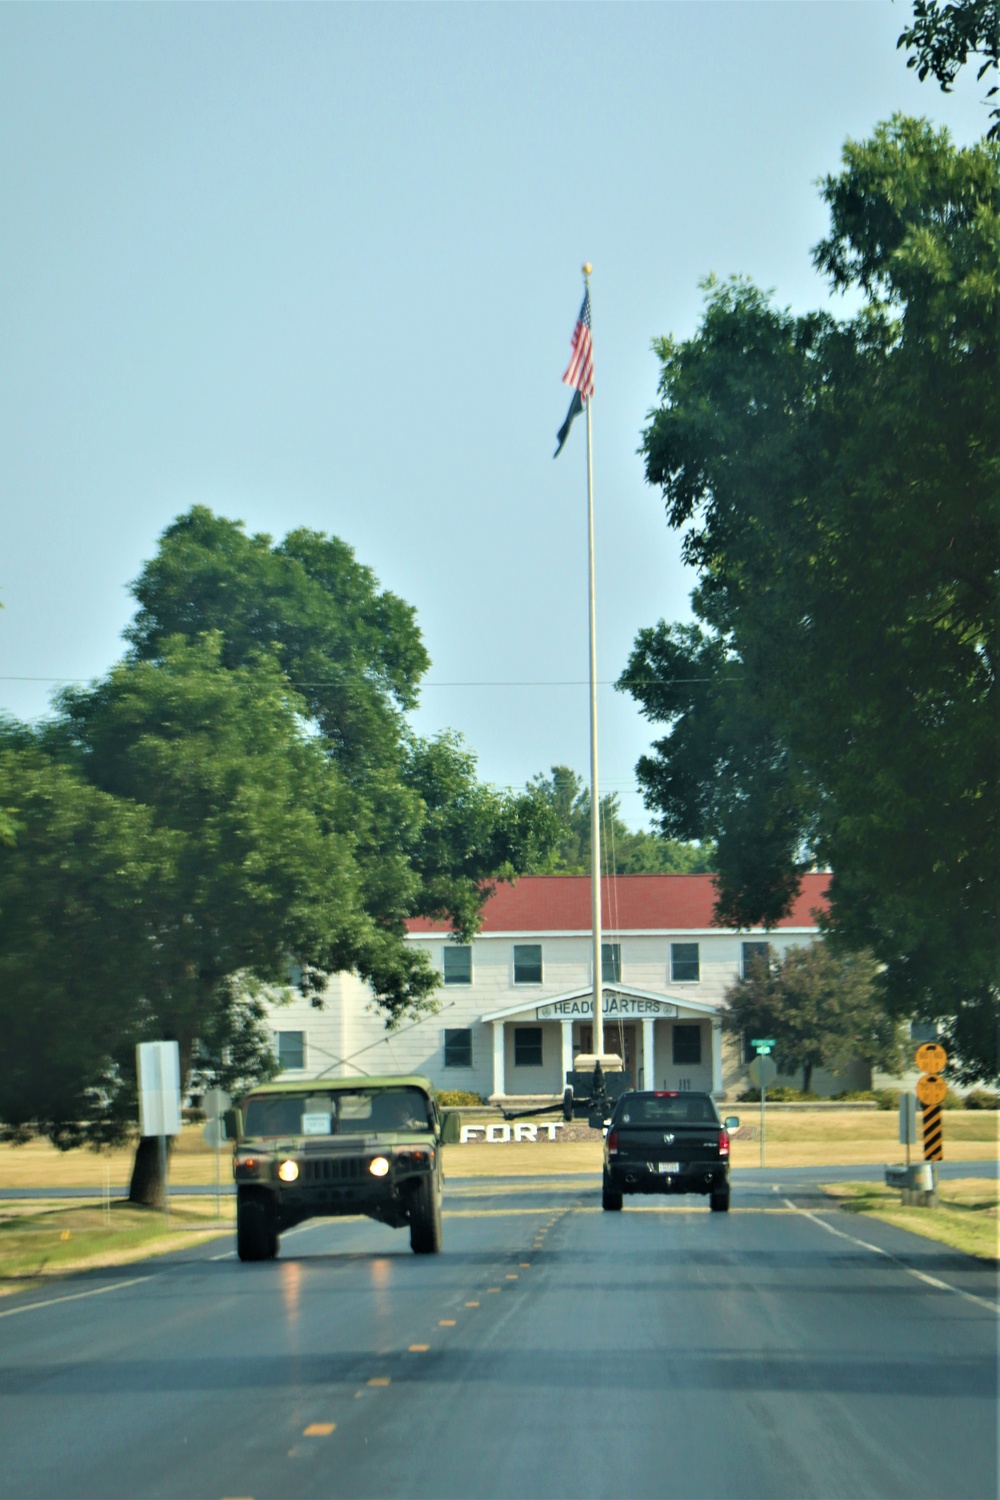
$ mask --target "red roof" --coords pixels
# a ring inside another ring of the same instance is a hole
[[[716,894],[711,875],[695,874],[665,875],[651,874],[602,878],[602,927],[609,932],[664,930],[671,931],[702,930],[718,925],[712,920]],[[576,875],[538,875],[522,877],[513,885],[500,884],[485,905],[481,930],[485,933],[546,931],[579,932],[591,930],[591,877]],[[807,874],[803,878],[801,891],[789,915],[777,924],[778,928],[811,928],[817,926],[815,911],[824,906],[830,878],[828,874]],[[410,934],[450,931],[448,923],[419,917],[406,923]]]

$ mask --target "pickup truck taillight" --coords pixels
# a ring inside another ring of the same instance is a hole
[[[719,1131],[719,1150],[720,1156],[725,1156],[729,1155],[730,1149],[730,1140],[729,1133],[725,1128]]]
[[[616,1155],[618,1152],[618,1131],[611,1131],[607,1138],[607,1147],[609,1155]]]

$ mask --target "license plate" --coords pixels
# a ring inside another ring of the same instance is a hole
[[[662,1174],[673,1174],[679,1171],[679,1162],[661,1162],[657,1163],[657,1171]]]

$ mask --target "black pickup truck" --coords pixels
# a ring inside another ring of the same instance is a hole
[[[721,1119],[711,1094],[694,1092],[630,1091],[620,1097],[611,1116],[605,1139],[602,1202],[603,1210],[620,1211],[626,1194],[663,1194],[696,1193],[709,1195],[712,1211],[728,1211],[730,1202],[729,1169],[729,1131],[740,1124],[736,1115]]]

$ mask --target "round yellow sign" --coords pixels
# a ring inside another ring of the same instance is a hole
[[[919,1079],[916,1086],[916,1092],[919,1099],[925,1106],[932,1106],[942,1103],[946,1095],[947,1087],[943,1079],[937,1076],[924,1076]]]
[[[941,1072],[947,1063],[947,1055],[943,1047],[937,1043],[925,1043],[919,1047],[915,1055],[916,1064],[924,1073],[937,1074]]]

